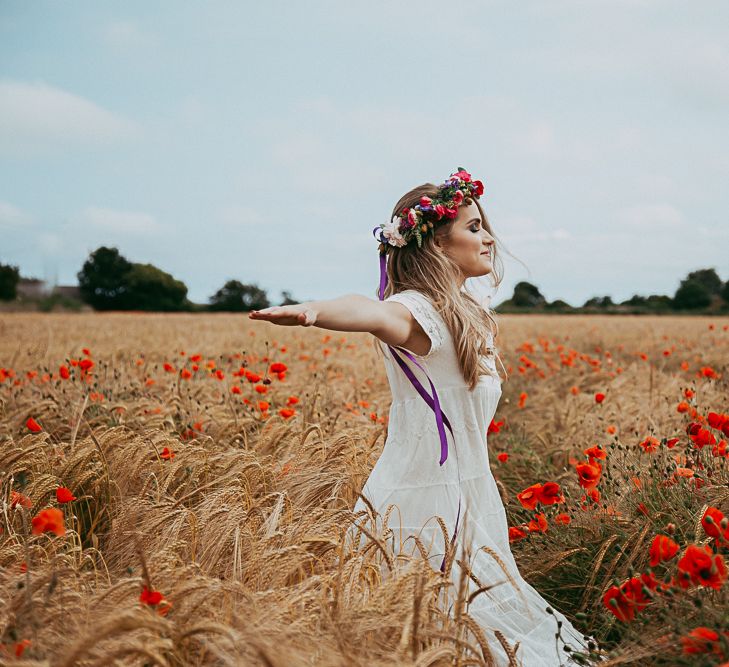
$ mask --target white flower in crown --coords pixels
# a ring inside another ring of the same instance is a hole
[[[399,226],[402,221],[400,217],[393,217],[392,221],[382,225],[382,235],[387,238],[390,245],[401,247],[407,244],[406,240],[400,235]]]

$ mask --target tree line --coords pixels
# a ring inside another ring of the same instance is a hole
[[[114,247],[101,246],[90,254],[77,275],[81,300],[96,310],[134,310],[159,312],[186,311],[215,311],[242,312],[272,306],[265,290],[254,284],[246,284],[234,279],[229,280],[210,297],[207,304],[195,304],[187,298],[188,289],[184,283],[154,265],[130,262]],[[627,300],[615,304],[610,296],[596,296],[589,299],[581,306],[575,307],[560,299],[548,302],[536,285],[523,281],[516,284],[512,297],[495,306],[496,312],[605,312],[654,313],[684,311],[693,312],[729,312],[729,281],[723,282],[714,268],[692,271],[684,278],[673,296],[663,295],[643,296],[636,294]],[[20,279],[19,267],[0,264],[0,300],[11,301],[17,299],[17,286]],[[284,290],[279,305],[299,304]]]
[[[560,299],[550,302],[541,294],[537,286],[525,281],[517,283],[511,298],[494,307],[499,312],[608,312],[638,313],[685,312],[729,312],[729,281],[723,282],[713,267],[691,272],[683,279],[673,296],[654,294],[646,297],[635,293],[630,299],[615,303],[610,296],[596,296],[589,299],[581,306],[575,307]]]
[[[154,265],[130,262],[114,247],[101,246],[90,254],[77,275],[80,299],[97,311],[134,310],[159,312],[200,311],[216,311],[239,312],[265,308],[272,305],[265,291],[256,284],[246,284],[234,279],[229,280],[210,297],[208,304],[195,304],[187,298],[188,288],[184,283]],[[20,278],[19,267],[0,264],[0,300],[12,301],[18,298],[17,288]],[[296,304],[289,292],[283,290],[280,305]]]

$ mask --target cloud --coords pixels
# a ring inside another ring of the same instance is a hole
[[[24,228],[33,224],[32,218],[27,214],[11,204],[0,200],[0,227],[9,228]]]
[[[0,154],[13,154],[21,156],[46,153],[60,147],[107,144],[130,138],[137,132],[137,126],[131,121],[101,107],[89,100],[41,81],[31,82],[0,80]]]
[[[96,231],[137,235],[138,236],[157,235],[165,230],[152,215],[141,212],[120,211],[106,208],[92,206],[86,208],[78,217],[77,222],[84,227],[90,227]]]

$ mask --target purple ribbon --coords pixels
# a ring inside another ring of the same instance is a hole
[[[444,426],[448,427],[452,437],[455,439],[451,425],[448,419],[441,409],[435,386],[425,370],[417,361],[410,352],[400,347],[394,348],[388,345],[391,355],[411,382],[419,394],[434,412],[441,445],[439,465],[443,465],[448,456],[448,444]],[[426,390],[396,350],[399,350],[413,362],[416,366],[422,370],[429,382],[432,392],[432,397]],[[386,267],[386,255],[383,251],[380,255],[380,272],[379,301],[384,300],[384,292],[388,282]],[[461,507],[460,486],[460,472],[459,475],[459,501],[456,522],[450,546],[454,544],[458,527]],[[445,555],[440,567],[442,573],[445,568]],[[381,233],[379,239],[383,243],[388,243]],[[373,231],[373,235],[382,228],[378,226]]]

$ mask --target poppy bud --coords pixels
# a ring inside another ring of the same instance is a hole
[[[676,530],[676,528],[675,524],[671,522],[667,524],[666,528],[666,532],[670,534],[674,534]]]

